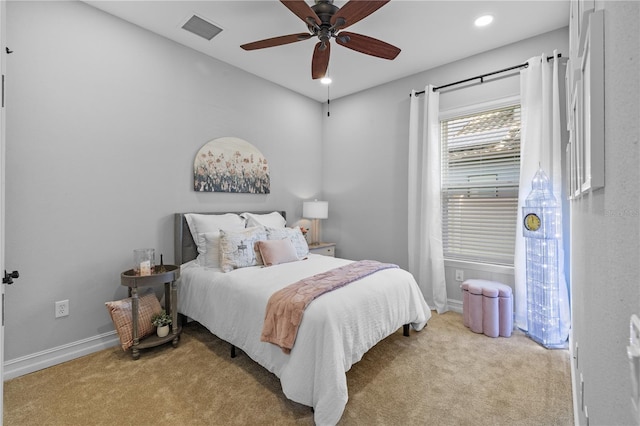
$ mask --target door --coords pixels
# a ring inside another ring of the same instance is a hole
[[[5,223],[5,99],[6,37],[6,4],[5,0],[0,0],[0,72],[1,76],[0,99],[1,104],[0,107],[0,273],[4,273]],[[4,314],[5,286],[4,281],[0,286],[0,317],[1,321],[0,328],[0,378],[2,381],[2,386],[0,386],[0,413],[3,413],[4,356]],[[0,426],[3,422],[3,416],[0,416]]]

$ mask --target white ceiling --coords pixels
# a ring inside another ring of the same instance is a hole
[[[334,99],[546,32],[567,26],[569,21],[569,0],[454,1],[418,0],[393,0],[368,17],[348,28],[348,30],[385,41],[402,49],[398,57],[391,61],[362,54],[339,45],[332,39],[329,73],[333,80],[330,90],[331,98]],[[145,0],[141,1],[90,1],[86,3],[160,35],[321,102],[327,100],[327,88],[318,81],[311,78],[311,58],[316,39],[253,51],[245,51],[238,46],[246,43],[272,37],[307,31],[305,24],[277,0],[190,1]],[[194,13],[222,28],[222,32],[209,41],[180,28]],[[473,25],[474,18],[487,13],[494,15],[494,21],[489,27],[477,28]],[[346,0],[337,0],[333,3],[340,8]]]

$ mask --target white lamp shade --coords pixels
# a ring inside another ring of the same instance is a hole
[[[328,202],[324,201],[320,201],[314,200],[314,201],[303,202],[303,217],[310,219],[328,219]]]

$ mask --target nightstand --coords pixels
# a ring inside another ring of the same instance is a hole
[[[182,328],[178,322],[177,301],[177,286],[176,281],[180,275],[180,267],[176,265],[163,265],[163,269],[157,265],[152,274],[147,276],[135,275],[133,270],[124,271],[121,275],[121,284],[128,287],[128,291],[129,295],[132,299],[132,334],[133,338],[132,353],[133,360],[138,359],[140,355],[139,350],[160,345],[170,341],[172,342],[173,348],[177,346]],[[159,337],[155,335],[149,336],[143,340],[138,337],[138,287],[155,286],[153,285],[164,284],[165,290],[165,297],[166,311],[172,318],[171,331],[168,336],[163,337]]]
[[[328,256],[335,257],[335,249],[336,243],[318,243],[316,244],[309,244],[309,252],[314,254],[318,254]]]

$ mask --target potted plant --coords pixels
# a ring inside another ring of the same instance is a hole
[[[161,312],[152,316],[152,324],[157,327],[157,335],[160,337],[164,337],[168,335],[169,331],[169,327],[172,323],[172,319],[170,315],[165,312],[167,311],[163,310]]]

